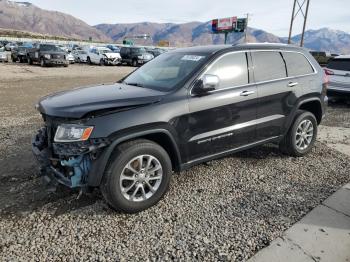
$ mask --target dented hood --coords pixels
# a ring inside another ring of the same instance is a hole
[[[42,98],[37,105],[37,109],[43,114],[51,116],[69,118],[81,118],[90,113],[102,110],[112,110],[120,108],[139,106],[158,102],[165,93],[151,89],[127,85],[116,83],[117,84],[106,85],[102,85],[80,88],[53,94]]]

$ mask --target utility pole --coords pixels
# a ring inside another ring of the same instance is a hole
[[[247,37],[248,31],[248,25],[249,17],[249,13],[247,13],[246,16],[246,23],[245,38],[245,43],[249,42],[248,41],[248,35]]]
[[[304,44],[304,36],[308,14],[310,0],[303,0],[302,4],[301,1],[302,0],[294,0],[293,8],[292,13],[290,27],[289,31],[288,44],[291,44],[292,31],[295,20],[299,13],[303,18],[303,27],[302,31],[301,38],[300,46],[302,47]],[[306,8],[302,8],[305,6],[306,3]],[[297,6],[297,10],[296,8]]]

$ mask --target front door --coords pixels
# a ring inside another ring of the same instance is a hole
[[[248,57],[244,51],[225,54],[217,59],[208,69],[204,74],[214,75],[218,76],[220,80],[219,86],[214,90],[203,96],[195,96],[190,93],[189,102],[190,113],[188,118],[190,135],[188,142],[189,157],[188,161],[200,159],[205,156],[218,154],[227,151],[244,146],[255,141],[255,128],[257,93],[256,86],[250,83],[250,79],[248,67]]]

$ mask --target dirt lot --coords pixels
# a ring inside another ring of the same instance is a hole
[[[97,189],[93,194],[77,198],[77,192],[61,188],[54,192],[48,192],[37,176],[37,165],[31,154],[30,139],[34,131],[40,126],[41,120],[34,108],[35,102],[44,95],[61,90],[86,85],[115,81],[134,69],[129,67],[102,67],[75,65],[65,68],[41,68],[36,66],[0,64],[0,252],[0,261],[21,260],[62,260],[66,261],[89,260],[200,260],[246,260],[298,220],[342,185],[349,181],[350,158],[318,141],[311,154],[303,158],[292,158],[281,155],[275,146],[268,145],[195,167],[183,173],[174,175],[169,193],[158,205],[139,214],[132,215],[118,214],[108,208]],[[349,143],[339,136],[339,128],[350,131],[350,106],[343,103],[331,104],[324,128],[330,135],[320,140],[333,144],[331,135],[337,136],[337,143]]]

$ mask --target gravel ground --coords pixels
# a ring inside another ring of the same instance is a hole
[[[9,70],[16,76],[11,80],[0,75],[0,212],[0,261],[57,261],[98,260],[102,261],[173,260],[182,261],[223,260],[244,261],[264,247],[345,183],[349,182],[350,161],[348,157],[333,150],[318,142],[312,153],[303,158],[292,158],[281,155],[274,145],[264,146],[192,168],[180,174],[174,174],[169,192],[159,204],[139,214],[131,215],[116,213],[107,206],[97,190],[90,194],[77,199],[78,192],[60,188],[55,192],[47,192],[37,175],[36,166],[30,151],[30,136],[41,122],[33,107],[34,102],[41,96],[56,90],[65,89],[75,86],[98,83],[102,79],[108,82],[117,80],[131,68],[107,67],[95,74],[94,67],[80,66],[71,66],[66,70],[75,70],[75,74],[70,72],[68,77],[64,77],[64,71],[47,70],[46,75],[28,76],[22,66],[2,65],[0,72]],[[340,121],[336,109],[329,123],[348,124]],[[40,70],[36,66],[27,70]]]
[[[350,128],[350,101],[339,100],[335,102],[329,102],[329,107],[328,107],[325,119],[322,121],[322,125],[340,127]]]

